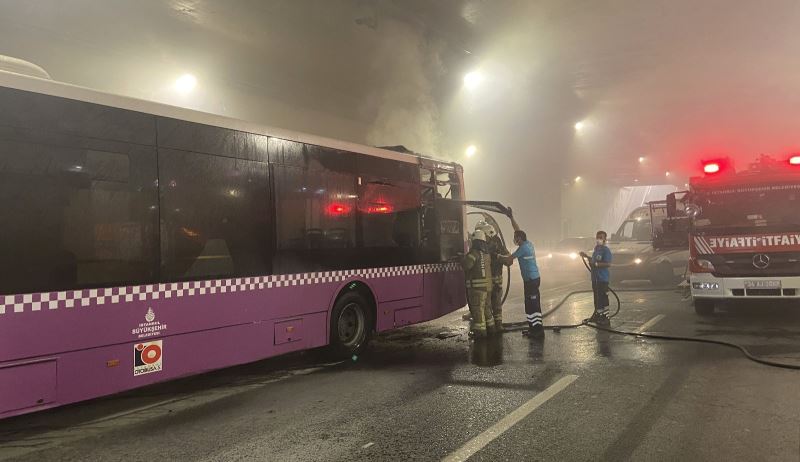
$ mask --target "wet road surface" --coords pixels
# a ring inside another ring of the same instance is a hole
[[[480,343],[469,340],[462,310],[434,321],[378,336],[362,358],[331,364],[317,351],[268,360],[46,412],[0,421],[0,460],[40,461],[265,460],[472,460],[800,460],[800,371],[772,368],[747,361],[735,350],[718,346],[627,337],[583,327],[548,333],[543,341],[532,341],[515,331]],[[759,356],[800,364],[800,306],[732,306],[710,318],[698,318],[679,290],[635,291],[650,285],[624,284],[621,313],[611,322],[615,328],[728,340],[740,343]],[[575,323],[591,314],[591,294],[577,295],[545,317],[546,325]],[[575,279],[543,284],[544,312],[548,312],[566,293],[587,288],[585,282]],[[515,283],[505,309],[506,322],[524,321],[519,289]]]

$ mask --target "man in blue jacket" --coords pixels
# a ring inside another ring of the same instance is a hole
[[[594,302],[595,310],[590,320],[600,326],[606,327],[610,326],[610,321],[608,317],[609,309],[608,311],[609,301],[608,295],[610,276],[610,268],[612,260],[612,253],[606,244],[607,240],[607,233],[599,230],[596,234],[596,245],[591,259],[592,277],[592,285],[594,296]]]
[[[510,216],[514,230],[514,243],[519,247],[509,256],[499,256],[499,260],[509,266],[513,264],[514,259],[518,259],[524,286],[524,300],[526,316],[529,327],[528,335],[533,338],[542,338],[544,334],[543,322],[541,310],[540,289],[541,279],[535,255],[534,245],[528,240],[525,232],[521,230],[514,218]]]

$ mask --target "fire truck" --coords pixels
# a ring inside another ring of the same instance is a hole
[[[666,242],[683,240],[675,236],[688,235],[690,253],[689,268],[689,282],[695,310],[700,315],[711,315],[718,304],[733,300],[800,300],[800,155],[793,155],[787,159],[777,159],[763,155],[744,170],[737,171],[732,162],[726,159],[703,162],[703,176],[691,178],[688,191],[671,194],[667,199],[667,217],[662,221],[662,237]]]

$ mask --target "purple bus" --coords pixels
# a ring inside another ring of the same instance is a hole
[[[465,248],[462,168],[458,165],[400,152],[288,132],[208,114],[93,91],[47,80],[0,72],[0,419],[300,350],[326,346],[347,356],[362,349],[372,333],[433,319],[466,305],[463,272],[454,260]]]

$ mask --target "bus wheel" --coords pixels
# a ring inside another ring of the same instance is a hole
[[[703,299],[694,299],[694,305],[696,314],[703,316],[710,316],[714,314],[715,308],[715,303],[713,300]]]
[[[359,292],[347,292],[338,299],[332,311],[330,331],[330,345],[332,354],[337,357],[347,357],[359,353],[368,344],[371,328],[371,311],[368,303]]]

